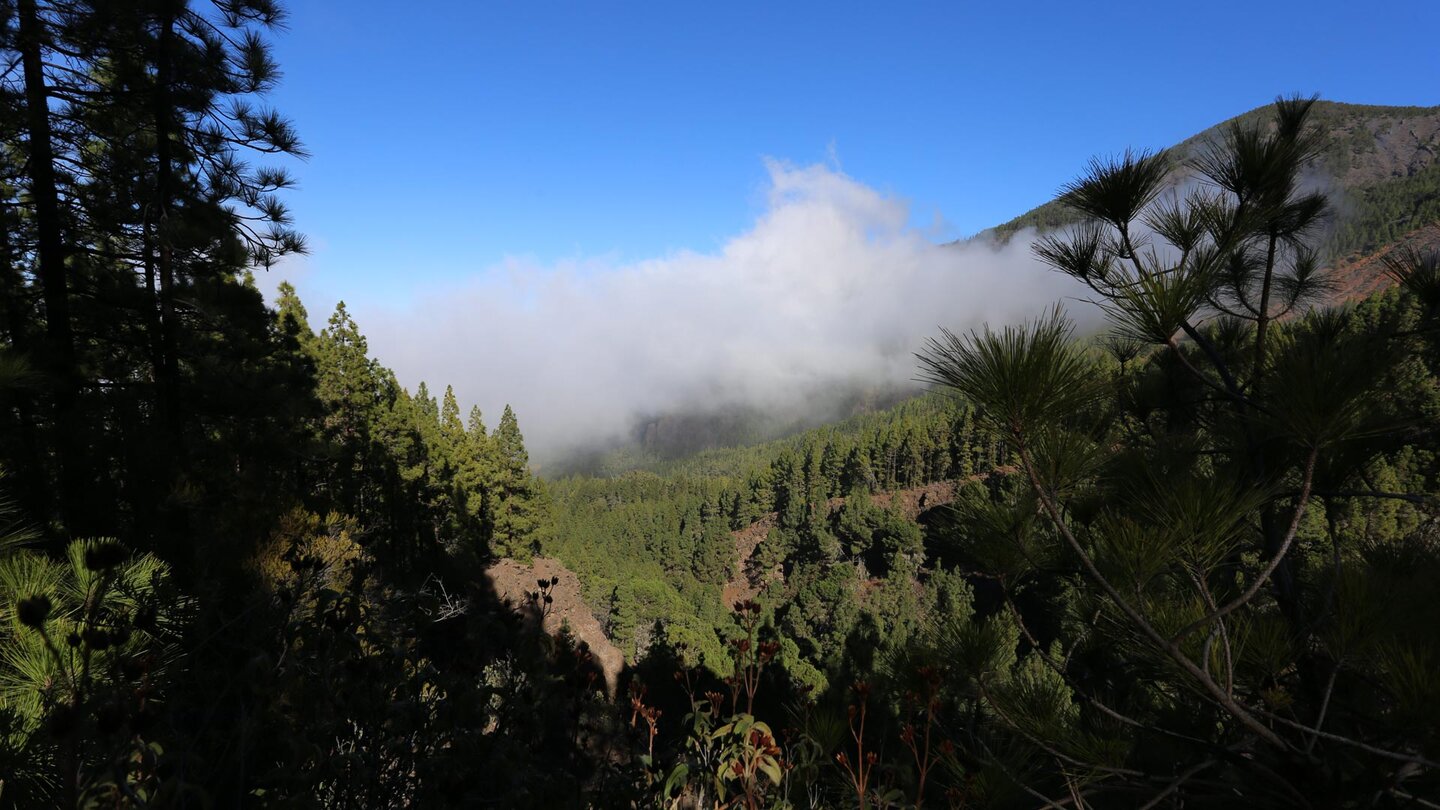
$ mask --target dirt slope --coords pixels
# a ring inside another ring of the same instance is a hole
[[[1440,251],[1440,223],[1433,223],[1412,231],[1396,242],[1370,254],[1350,258],[1339,263],[1330,272],[1330,278],[1337,285],[1331,299],[1335,304],[1360,300],[1395,283],[1385,274],[1383,258],[1397,248],[1408,246],[1423,252],[1430,251]]]
[[[613,697],[618,677],[624,665],[624,656],[620,649],[614,646],[583,599],[578,577],[557,559],[537,557],[530,566],[511,559],[502,559],[490,566],[485,575],[499,597],[519,611],[526,605],[526,594],[536,590],[537,580],[558,577],[558,581],[551,591],[553,601],[544,620],[544,630],[553,635],[567,622],[573,635],[587,646],[596,659],[606,679],[607,693]]]

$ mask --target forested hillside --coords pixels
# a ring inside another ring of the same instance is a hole
[[[769,442],[610,466],[602,476],[537,477],[515,411],[486,415],[422,384],[409,391],[377,357],[343,302],[321,322],[286,284],[267,307],[255,277],[307,247],[283,201],[294,182],[276,164],[305,153],[298,132],[266,101],[280,74],[269,47],[285,16],[271,0],[71,3],[2,3],[0,89],[0,807],[659,807],[1435,807],[1440,800],[1440,543],[1435,516],[1440,485],[1440,255],[1394,238],[1434,223],[1435,110],[1364,109],[1284,98],[1178,150],[1098,160],[1065,188],[1034,254],[1087,286],[1107,320],[1103,334],[1079,336],[1057,309],[1025,323],[938,334],[916,357],[932,393]],[[1325,266],[1357,250],[1387,275],[1380,290],[1338,306]],[[1319,170],[1338,172],[1356,216],[1331,217],[1337,203],[1311,182]],[[1181,173],[1196,181],[1184,197],[1164,193]]]
[[[555,525],[542,549],[581,573],[591,602],[616,642],[633,657],[640,657],[656,639],[689,645],[712,670],[724,671],[730,663],[719,636],[729,625],[730,605],[721,597],[725,586],[743,572],[734,534],[774,512],[773,527],[751,564],[767,569],[783,565],[802,586],[776,595],[809,635],[811,619],[798,618],[803,611],[831,614],[829,634],[843,639],[862,618],[856,593],[889,582],[897,591],[911,588],[924,552],[917,524],[868,504],[869,494],[962,478],[993,467],[1006,452],[991,433],[976,429],[970,408],[941,396],[926,396],[887,410],[769,444],[705,453],[654,472],[636,471],[609,478],[571,477],[550,485]],[[816,686],[825,682],[814,667],[835,650],[813,643],[784,649],[791,667],[805,666]],[[877,633],[907,619],[902,605],[871,603],[865,616]],[[829,501],[847,496],[845,507],[831,511]]]

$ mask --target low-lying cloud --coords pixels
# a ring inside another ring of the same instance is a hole
[[[939,246],[911,225],[907,204],[825,166],[797,167],[770,161],[766,209],[749,230],[732,238],[716,253],[683,252],[642,262],[570,261],[547,265],[515,259],[477,273],[472,279],[426,293],[402,308],[354,311],[375,355],[411,387],[426,379],[434,391],[451,382],[463,404],[478,403],[492,426],[505,402],[514,405],[532,450],[540,457],[627,433],[638,415],[685,409],[746,405],[791,409],[824,388],[838,384],[904,385],[917,374],[913,352],[941,326],[957,329],[1023,320],[1050,302],[1078,294],[1076,283],[1034,261],[1025,237],[1000,248],[977,242]]]

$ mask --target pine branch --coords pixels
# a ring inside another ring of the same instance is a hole
[[[1092,559],[1070,530],[1048,492],[1041,485],[1027,450],[1016,434],[1017,446],[1025,469],[1047,514],[1071,548],[1078,555],[1087,574],[1107,594],[1135,625],[1173,660],[1202,684],[1228,713],[1267,742],[1277,747],[1288,748],[1288,744],[1241,706],[1181,651],[1177,641],[1168,640],[1161,634],[1130,604],[1098,569]]]
[[[1210,759],[1193,766],[1182,773],[1159,794],[1139,808],[1139,810],[1152,810],[1160,805],[1162,801],[1177,791],[1189,780],[1200,772],[1217,764],[1216,760]]]
[[[1311,489],[1319,448],[1312,448],[1306,463],[1301,490],[1286,534],[1276,552],[1263,570],[1243,593],[1222,607],[1189,624],[1171,639],[1171,643],[1177,643],[1195,630],[1223,617],[1248,604],[1275,572],[1285,558],[1297,534],[1300,522],[1312,493]]]

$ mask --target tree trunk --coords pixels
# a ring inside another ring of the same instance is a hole
[[[43,456],[37,432],[37,415],[32,393],[27,386],[19,386],[9,391],[2,392],[13,404],[15,422],[10,425],[8,407],[5,431],[16,438],[16,465],[24,474],[16,478],[16,491],[24,514],[34,517],[53,515],[53,493],[45,481]],[[29,358],[33,350],[30,331],[30,321],[24,299],[25,286],[15,265],[16,260],[10,244],[10,223],[0,223],[0,270],[3,274],[5,333],[11,348],[20,358]]]
[[[69,532],[85,532],[84,501],[86,486],[76,411],[78,384],[65,263],[65,246],[54,164],[53,137],[49,115],[49,95],[44,72],[42,48],[44,31],[35,0],[17,0],[18,41],[24,77],[29,153],[30,192],[33,198],[37,244],[36,276],[40,283],[45,310],[48,355],[45,365],[52,382],[61,518]]]
[[[170,218],[175,200],[174,108],[171,97],[172,65],[175,31],[174,12],[167,8],[160,17],[155,56],[155,88],[152,105],[156,141],[155,236],[155,269],[158,273],[160,348],[160,363],[156,404],[162,445],[156,471],[156,497],[161,500],[158,511],[157,548],[163,558],[177,566],[186,567],[193,563],[193,548],[185,545],[189,523],[185,506],[167,500],[178,483],[185,451],[179,363],[179,326],[176,302],[177,272],[174,251],[175,234]]]
[[[156,231],[160,328],[159,410],[163,426],[172,441],[179,440],[179,420],[178,349],[175,298],[175,275],[172,234],[169,219],[173,190],[173,167],[170,90],[171,72],[170,57],[175,19],[167,15],[161,21],[156,54],[156,83],[153,104],[157,159],[155,208],[157,212]]]

